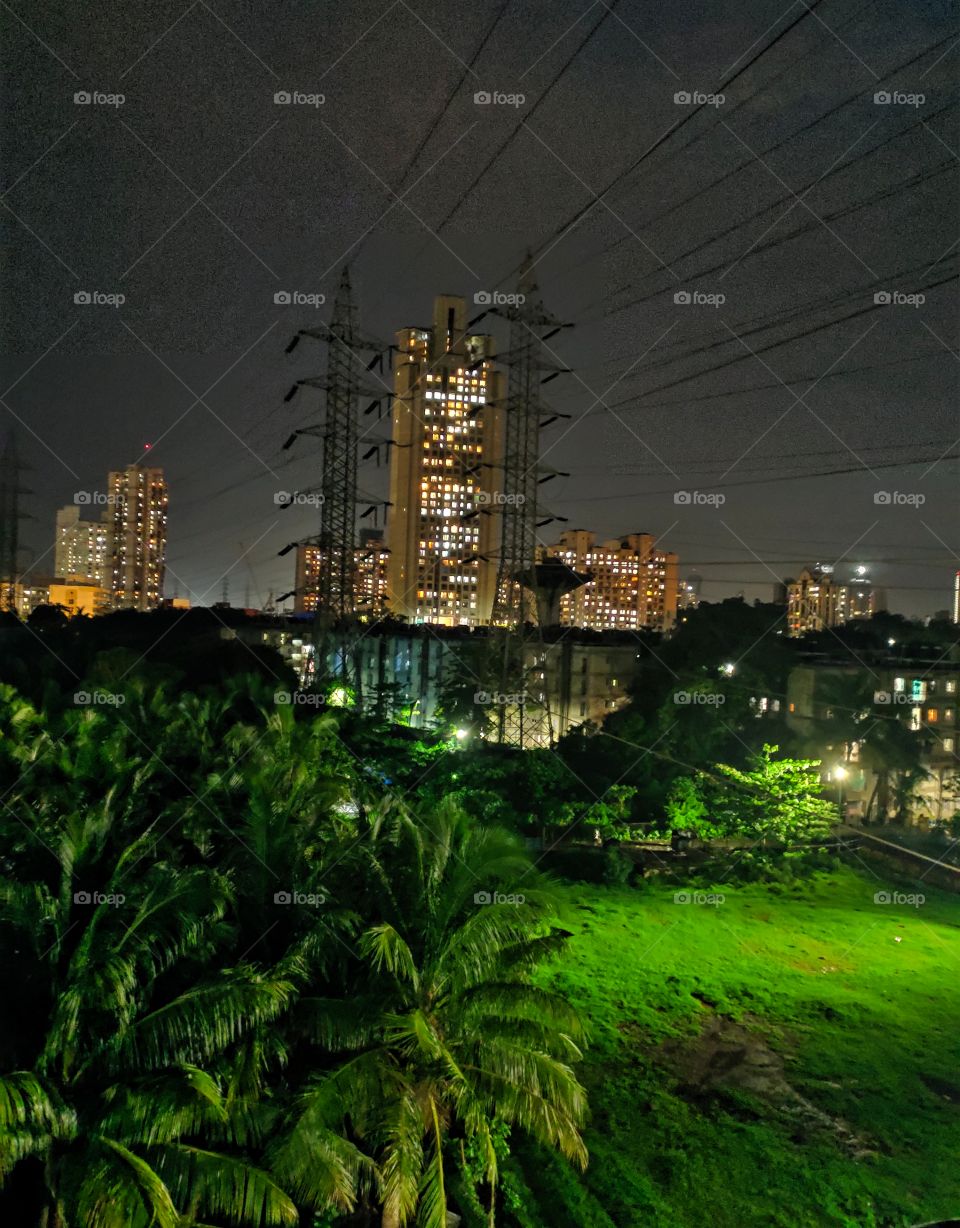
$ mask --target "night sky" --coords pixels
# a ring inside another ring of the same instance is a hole
[[[813,6],[776,0],[663,4],[558,0],[267,2],[260,0],[64,3],[0,3],[5,75],[3,426],[16,425],[29,470],[24,535],[40,575],[51,572],[54,512],[78,491],[104,490],[107,470],[148,457],[165,469],[170,488],[167,593],[218,601],[226,572],[235,605],[293,588],[293,557],[276,551],[317,528],[310,507],[277,512],[275,491],[305,489],[319,479],[316,441],[280,452],[290,431],[320,419],[319,393],[282,403],[292,380],[322,373],[326,355],[317,342],[283,354],[292,332],[328,315],[329,308],[275,306],[278,290],[332,296],[345,261],[351,261],[364,329],[388,341],[399,326],[429,323],[433,295],[510,288],[525,249],[533,248],[547,307],[574,326],[549,342],[559,363],[576,369],[547,386],[562,420],[543,433],[544,464],[569,473],[543,487],[547,510],[603,537],[648,530],[704,577],[703,596],[771,599],[773,581],[809,563],[868,564],[894,610],[922,616],[947,607],[958,554],[957,149],[955,16],[945,2],[822,0]],[[722,105],[677,104],[676,93],[711,93],[802,15],[803,19],[729,86]],[[386,470],[367,463],[359,480],[372,499],[385,497]],[[74,304],[79,291],[126,295],[123,306]],[[275,105],[276,91],[325,96],[322,105]],[[526,96],[523,104],[476,105],[476,91]],[[677,504],[675,491],[723,494],[725,503]],[[925,294],[925,301],[874,306],[875,293]],[[389,423],[366,421],[371,439],[387,437]],[[79,91],[125,99],[74,103]],[[713,298],[676,304],[677,291]]]

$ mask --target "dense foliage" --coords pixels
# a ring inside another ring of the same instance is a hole
[[[494,1215],[507,1130],[512,1126],[582,1164],[585,1098],[574,1074],[581,1025],[563,999],[532,984],[532,971],[564,941],[551,922],[552,898],[512,836],[470,824],[452,804],[417,813],[371,785],[339,738],[334,717],[302,719],[252,684],[204,697],[117,679],[110,702],[40,712],[10,688],[1,689],[0,949],[12,995],[0,1023],[0,1220],[43,1228],[186,1228],[190,1225],[309,1224],[315,1214],[353,1210],[363,1223],[445,1225],[451,1181],[465,1183]]]

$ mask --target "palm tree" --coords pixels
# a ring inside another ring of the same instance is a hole
[[[46,1228],[188,1228],[210,1215],[229,1225],[294,1225],[301,1222],[289,1166],[273,1174],[261,1158],[283,1110],[264,1085],[263,1071],[283,1058],[283,1028],[305,971],[296,951],[266,972],[236,954],[236,902],[231,881],[170,837],[181,809],[153,810],[155,763],[136,758],[116,723],[87,711],[52,737],[32,715],[18,710],[23,739],[17,754],[33,769],[4,801],[0,838],[0,942],[6,975],[18,994],[0,1019],[0,1221]],[[351,1208],[362,1160],[351,1145],[319,1132],[312,1143],[313,1188],[323,1189],[323,1206]],[[95,798],[90,779],[102,770],[100,796]]]
[[[557,950],[566,936],[549,926],[550,902],[516,841],[502,832],[475,828],[450,806],[422,820],[393,805],[376,816],[357,860],[365,872],[358,912],[382,918],[362,932],[356,947],[353,991],[347,999],[304,999],[314,1039],[342,1058],[301,1097],[298,1120],[277,1153],[280,1160],[296,1158],[315,1131],[343,1122],[375,1161],[382,1228],[398,1228],[416,1218],[422,1228],[445,1228],[448,1202],[447,1142],[457,1137],[481,1143],[490,1201],[489,1222],[494,1223],[497,1165],[491,1122],[519,1127],[582,1166],[587,1158],[580,1131],[586,1108],[584,1092],[569,1064],[579,1058],[580,1023],[567,1002],[534,984],[531,974],[538,963]]]

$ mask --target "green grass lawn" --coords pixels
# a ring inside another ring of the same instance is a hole
[[[678,885],[647,880],[637,888],[566,886],[564,923],[573,933],[567,953],[546,978],[579,1006],[592,1039],[581,1072],[591,1097],[590,1169],[578,1176],[562,1161],[541,1151],[521,1153],[529,1215],[517,1213],[518,1224],[578,1228],[643,1225],[647,1228],[856,1225],[908,1225],[960,1214],[960,897],[899,883],[900,892],[925,890],[925,905],[874,904],[874,891],[891,885],[842,867],[786,886],[757,883],[715,888],[727,897],[719,906],[673,902]],[[717,1061],[737,1068],[704,1081],[704,1037],[719,1030],[729,1043]],[[745,1087],[738,1077],[747,1069],[772,1072],[772,1087]],[[753,1052],[752,1066],[737,1065],[737,1038]]]

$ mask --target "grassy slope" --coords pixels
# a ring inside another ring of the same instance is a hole
[[[727,1226],[902,1225],[960,1213],[960,1105],[928,1089],[921,1075],[960,1086],[960,899],[929,890],[922,908],[874,905],[877,880],[842,869],[785,887],[756,884],[722,888],[727,900],[719,907],[674,904],[672,887],[568,887],[566,924],[574,933],[568,954],[549,974],[550,981],[579,1005],[590,1024],[592,1041],[583,1070],[592,1105],[589,1171],[578,1179],[559,1160],[541,1153],[522,1156],[533,1202],[529,1222],[565,1228]],[[798,1130],[787,1117],[741,1092],[691,1102],[680,1095],[657,1047],[670,1038],[697,1035],[712,1010],[748,1023],[788,1060],[785,1072],[793,1087],[825,1113],[842,1119],[876,1148],[876,1158],[850,1159],[829,1130]]]

